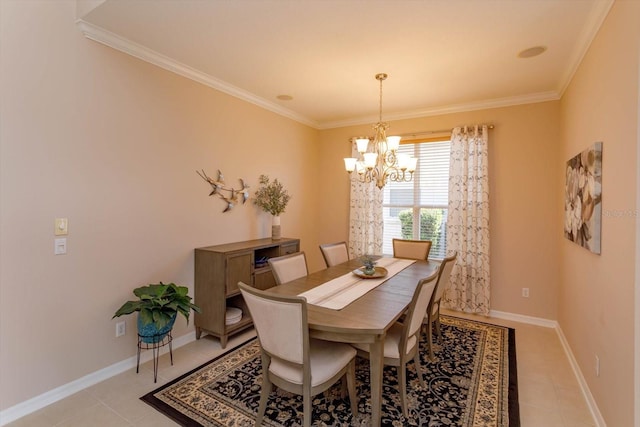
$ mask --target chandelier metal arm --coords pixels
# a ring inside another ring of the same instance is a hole
[[[380,83],[379,120],[373,127],[375,134],[373,141],[367,138],[357,138],[359,158],[345,158],[345,168],[350,174],[356,169],[359,182],[367,183],[375,181],[377,188],[382,189],[387,181],[400,182],[407,182],[412,180],[418,159],[412,158],[405,154],[398,154],[400,137],[386,137],[386,131],[389,127],[388,123],[382,121],[382,81],[389,77],[384,73],[379,73],[375,77]]]

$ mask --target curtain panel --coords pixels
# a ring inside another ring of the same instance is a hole
[[[363,255],[382,255],[384,222],[383,217],[383,192],[375,186],[375,182],[367,183],[361,183],[357,177],[357,172],[353,172],[351,176],[349,234],[349,250],[351,258],[356,258]],[[352,157],[357,158],[359,154],[354,140],[352,144]]]
[[[453,128],[451,140],[448,217],[446,229],[447,251],[457,251],[457,260],[451,274],[450,284],[442,298],[446,307],[460,311],[488,315],[490,310],[490,263],[489,218],[488,146],[488,126]]]

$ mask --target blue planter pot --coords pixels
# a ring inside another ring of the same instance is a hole
[[[141,318],[142,317],[138,316],[137,321],[138,333],[142,342],[152,344],[157,343],[163,340],[166,335],[171,331],[175,322],[177,315],[177,311],[171,318],[168,324],[164,327],[160,329],[156,328],[155,324],[151,323],[143,326]]]

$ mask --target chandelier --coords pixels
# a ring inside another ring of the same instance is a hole
[[[344,158],[345,168],[350,175],[356,170],[359,182],[368,183],[375,181],[377,188],[382,189],[387,181],[398,182],[407,182],[412,180],[417,163],[417,159],[402,153],[397,153],[400,143],[401,136],[386,136],[386,131],[389,127],[388,123],[382,121],[382,83],[388,76],[384,73],[379,73],[375,77],[380,83],[380,92],[379,121],[373,127],[375,135],[372,141],[366,137],[359,137],[355,138],[359,158]]]

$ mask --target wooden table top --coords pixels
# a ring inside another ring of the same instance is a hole
[[[430,276],[436,272],[440,263],[436,261],[417,261],[411,265],[342,309],[335,310],[308,304],[308,322],[311,335],[320,338],[348,342],[371,342],[378,339],[385,334],[387,330],[407,309],[419,280]],[[282,295],[297,295],[335,278],[351,272],[355,269],[361,267],[361,263],[356,260],[351,260],[345,263],[316,272],[304,277],[269,289],[269,292]]]

